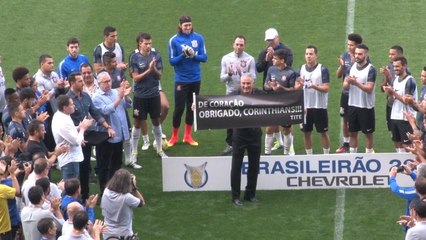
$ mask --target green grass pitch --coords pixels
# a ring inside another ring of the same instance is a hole
[[[171,106],[168,118],[163,127],[165,134],[170,135],[173,106],[173,70],[167,60],[167,44],[170,37],[176,33],[178,16],[185,13],[192,17],[195,31],[204,35],[209,59],[202,67],[203,75],[201,94],[224,94],[225,86],[219,80],[221,57],[232,50],[233,36],[243,33],[247,39],[246,51],[257,59],[260,50],[265,47],[264,32],[269,27],[277,28],[282,41],[294,50],[294,68],[304,63],[304,49],[309,44],[315,44],[319,50],[319,62],[328,67],[331,75],[331,84],[329,98],[329,124],[332,152],[340,145],[340,120],[338,116],[341,81],[335,77],[338,56],[345,50],[347,1],[341,0],[319,1],[272,0],[268,1],[206,0],[155,1],[151,0],[133,1],[91,1],[18,0],[0,2],[0,53],[3,58],[2,68],[8,81],[6,86],[14,87],[11,72],[16,66],[27,66],[32,74],[38,70],[38,57],[43,53],[52,54],[57,65],[66,54],[65,44],[68,37],[77,36],[81,43],[81,52],[91,59],[94,47],[103,40],[102,32],[105,25],[117,26],[120,43],[124,46],[127,56],[135,47],[135,36],[138,31],[150,32],[153,37],[153,46],[162,54],[165,67],[162,85],[168,95]],[[152,149],[138,154],[145,169],[134,171],[138,178],[138,184],[148,202],[145,208],[135,210],[133,228],[144,239],[334,239],[337,190],[258,191],[259,203],[236,208],[231,204],[229,192],[189,192],[163,193],[161,182],[161,162]],[[424,59],[425,50],[423,25],[426,19],[422,11],[425,0],[395,2],[383,0],[372,1],[358,0],[355,5],[354,30],[362,35],[370,50],[370,57],[377,70],[388,63],[388,48],[396,43],[403,46],[412,73],[420,86],[420,71],[426,63]],[[344,212],[343,239],[402,239],[404,234],[395,223],[398,216],[404,212],[405,201],[393,196],[388,189],[369,190],[346,190]],[[194,134],[201,146],[194,148],[180,143],[166,152],[170,156],[212,156],[220,154],[224,146],[225,130],[201,131]],[[390,136],[386,130],[384,114],[385,98],[376,86],[376,116],[375,151],[380,152],[394,151]],[[294,127],[296,154],[304,154],[302,136],[297,126]],[[314,134],[314,152],[320,153],[319,137]],[[364,142],[361,134],[360,148],[362,152]],[[377,82],[383,77],[378,73]],[[93,193],[98,189],[92,185]]]

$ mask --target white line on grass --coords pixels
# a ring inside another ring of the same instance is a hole
[[[342,240],[343,238],[344,222],[345,202],[345,189],[339,189],[337,190],[336,191],[336,200],[335,219],[335,223],[334,240]]]
[[[335,223],[334,240],[343,240],[344,223],[345,201],[345,189],[338,189],[336,192],[336,202],[335,219]],[[354,31],[355,8],[355,4],[356,0],[348,0],[347,3],[347,11],[346,36]],[[341,138],[343,135],[342,130],[342,126],[340,132]],[[341,120],[341,126],[343,123],[343,117]],[[345,39],[345,49],[346,47],[346,37]]]

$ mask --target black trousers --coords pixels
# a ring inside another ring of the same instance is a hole
[[[241,179],[241,171],[244,155],[247,149],[248,162],[247,181],[244,197],[249,198],[255,197],[256,193],[257,180],[258,176],[259,169],[259,165],[261,150],[261,142],[262,130],[259,128],[247,128],[243,129],[234,129],[233,134],[233,140],[232,144],[233,148],[232,160],[231,175],[231,181],[232,199],[240,199]]]
[[[226,136],[226,140],[225,138],[226,143],[230,146],[232,146],[233,130],[234,129],[227,129]]]
[[[107,183],[112,177],[117,170],[121,168],[123,153],[123,141],[116,143],[105,142],[104,144],[98,145],[100,155],[97,159],[98,163],[98,173],[100,190],[102,195]]]
[[[90,175],[92,170],[91,163],[91,159],[92,145],[86,144],[86,145],[82,147],[83,154],[84,156],[84,160],[79,164],[80,168],[80,178],[81,192],[81,196],[83,203],[89,196],[89,191],[90,191],[89,187],[90,179]]]
[[[193,83],[175,83],[175,89],[174,94],[175,102],[175,106],[173,114],[173,128],[179,128],[181,123],[181,119],[186,107],[186,116],[185,123],[193,126],[193,113],[192,109],[193,97],[193,92],[198,96],[200,89],[200,82]]]

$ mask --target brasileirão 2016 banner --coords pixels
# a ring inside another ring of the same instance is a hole
[[[194,126],[196,130],[211,129],[244,128],[277,125],[285,125],[302,123],[304,118],[303,90],[289,92],[254,95],[226,95],[222,96],[216,95],[196,95],[194,101],[195,106],[194,113],[194,117],[195,121]]]

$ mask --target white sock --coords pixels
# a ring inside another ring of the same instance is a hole
[[[271,154],[271,149],[274,139],[274,135],[272,134],[265,134],[265,154]]]
[[[310,149],[305,149],[307,155],[312,155],[313,153],[313,149],[312,148]]]
[[[137,153],[138,152],[137,147],[138,149],[138,144],[140,136],[140,129],[133,127],[132,126],[131,141],[132,151],[133,153]]]
[[[274,134],[275,140],[276,138],[281,146],[282,146],[284,145],[283,140],[283,138],[281,132],[275,132]]]
[[[288,150],[293,144],[293,136],[291,133],[287,135],[284,135],[284,148],[285,146]]]
[[[148,134],[146,135],[141,136],[143,137],[143,141],[146,142],[150,143],[149,142],[149,135]]]
[[[350,153],[357,153],[357,148],[350,147]]]
[[[398,151],[398,153],[406,153],[406,152],[405,148],[399,148]]]
[[[323,154],[329,154],[330,152],[330,148],[323,148]]]
[[[132,152],[132,147],[131,140],[129,139],[123,141],[123,146],[125,161],[125,165],[127,165],[131,163],[132,162],[131,158]]]
[[[370,148],[365,148],[365,153],[373,153],[374,152],[373,148],[368,149]]]
[[[161,125],[157,126],[153,126],[153,131],[154,137],[156,141],[156,146],[157,144],[156,148],[157,152],[162,151],[162,130]]]

